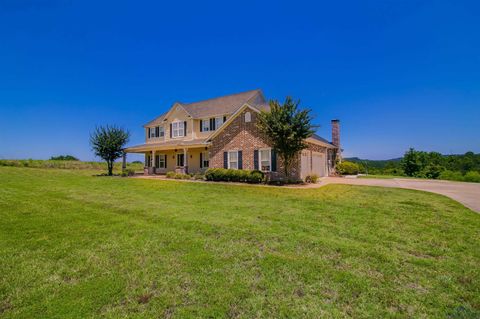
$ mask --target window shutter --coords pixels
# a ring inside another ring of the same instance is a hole
[[[227,169],[228,167],[228,153],[226,152],[224,152],[224,168]]]
[[[271,149],[271,171],[276,172],[277,170],[277,158],[276,153],[274,149]]]
[[[147,138],[150,138],[150,132],[151,128],[148,128],[148,134]]]
[[[213,131],[214,129],[214,119],[210,118],[209,121],[209,125],[210,131]]]
[[[203,120],[198,121],[200,122],[200,132],[203,132]]]
[[[155,128],[155,133],[156,137],[160,137],[160,127],[158,126],[156,127]]]
[[[167,157],[168,157],[165,153],[164,158],[164,164],[165,162],[164,166],[165,164],[165,170],[167,167]]]
[[[238,169],[243,169],[242,151],[240,149],[238,152]]]
[[[254,150],[254,169],[257,170],[259,169],[259,163],[258,158],[259,160],[259,155],[258,150]]]
[[[172,138],[172,123],[170,123],[170,138]]]
[[[188,122],[184,121],[184,136],[187,136],[187,123]]]
[[[203,168],[203,154],[204,153],[200,152],[200,168]]]
[[[223,116],[223,122],[227,121],[226,120],[226,116]]]

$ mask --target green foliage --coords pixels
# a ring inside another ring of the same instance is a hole
[[[205,179],[205,175],[200,173],[196,173],[198,174],[195,174],[191,177],[195,180],[203,180]]]
[[[174,171],[170,171],[166,173],[166,177],[169,178],[174,178],[176,174]]]
[[[192,174],[187,174],[177,173],[173,171],[170,171],[166,173],[166,178],[175,179],[192,179],[194,175]]]
[[[466,174],[472,172],[468,179],[471,181],[476,181],[476,173],[480,173],[480,154],[475,154],[472,152],[468,152],[463,155],[443,155],[437,152],[429,152],[417,151],[411,147],[405,154],[404,158],[384,161],[363,160],[355,158],[348,159],[359,164],[362,172],[364,171],[374,175],[384,175],[407,176],[420,178],[439,179],[462,181],[466,181]]]
[[[123,171],[122,171],[120,175],[120,176],[124,177],[133,176],[135,174],[135,170],[131,169],[127,169]]]
[[[422,169],[423,163],[423,159],[424,159],[421,153],[416,151],[412,148],[410,148],[405,154],[401,162],[401,165],[406,176],[418,176],[420,172]]]
[[[442,171],[439,177],[439,179],[446,180],[459,181],[463,181],[464,179],[464,177],[461,172],[457,171],[443,170],[445,171]]]
[[[480,183],[480,173],[476,171],[470,171],[465,174],[464,179],[467,182],[473,182]]]
[[[71,155],[62,155],[58,156],[53,156],[49,159],[52,160],[59,161],[57,160],[64,161],[79,161],[79,159]]]
[[[128,141],[130,136],[129,132],[121,128],[114,126],[110,126],[102,126],[96,127],[94,131],[90,137],[90,143],[95,155],[103,159],[107,162],[108,175],[112,175],[113,165],[114,161],[119,158],[123,155],[123,149]]]
[[[342,175],[355,175],[359,173],[360,169],[359,165],[356,163],[351,162],[347,161],[341,161],[343,162],[337,164],[336,167],[337,172]]]
[[[217,168],[211,168],[206,171],[205,175],[205,179],[209,181],[223,181],[236,182],[257,183],[261,183],[264,179],[264,173],[260,171],[256,170],[248,171],[250,170],[240,170]]]
[[[315,174],[311,174],[313,175],[307,175],[305,179],[305,182],[308,183],[312,183],[314,184],[318,182],[319,178],[319,176]]]
[[[258,116],[257,126],[260,130],[267,138],[270,144],[276,151],[283,164],[285,176],[290,177],[290,168],[297,153],[306,147],[305,139],[313,135],[315,127],[311,123],[312,117],[309,109],[299,110],[300,101],[293,101],[291,97],[287,97],[282,105],[276,100],[269,101],[270,109],[268,112],[262,111]]]
[[[444,169],[441,165],[433,163],[431,164],[429,164],[423,168],[420,175],[418,176],[424,177],[430,179],[438,179]]]

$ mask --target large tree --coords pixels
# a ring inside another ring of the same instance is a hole
[[[290,177],[290,170],[294,160],[298,153],[307,147],[305,139],[311,136],[314,132],[315,126],[311,125],[312,117],[309,109],[299,109],[300,100],[295,101],[290,97],[286,97],[285,102],[282,104],[275,100],[269,100],[270,111],[263,111],[259,114],[257,126],[265,135],[283,163],[284,173],[288,180]]]
[[[115,160],[119,158],[123,155],[123,149],[125,145],[128,141],[130,136],[129,132],[121,128],[114,126],[110,126],[102,126],[96,127],[94,131],[90,136],[90,142],[95,155],[101,158],[107,162],[108,170],[108,174],[110,177],[113,173],[113,165]]]

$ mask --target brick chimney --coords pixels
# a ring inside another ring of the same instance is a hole
[[[332,143],[340,149],[340,122],[338,119],[334,119],[331,121],[332,129]]]

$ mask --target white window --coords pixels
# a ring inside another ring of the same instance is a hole
[[[223,118],[224,117],[216,117],[215,120],[215,128],[217,129],[224,123]]]
[[[150,135],[149,138],[154,138],[155,136],[155,129],[156,128],[153,127],[149,128]]]
[[[251,114],[250,112],[246,112],[245,115],[245,122],[251,122]]]
[[[262,171],[270,171],[271,169],[271,149],[260,149],[259,152],[260,163],[260,167]]]
[[[159,126],[158,128],[158,132],[157,137],[164,137],[165,133],[164,131],[164,127],[163,126]]]
[[[159,156],[159,160],[158,167],[161,168],[166,168],[166,155],[164,154],[160,154]]]
[[[184,122],[173,122],[172,125],[172,137],[174,138],[181,137],[185,136],[184,127]]]
[[[228,168],[231,169],[238,169],[238,151],[229,151],[228,154]]]
[[[209,166],[209,152],[207,151],[203,152],[202,153],[202,168],[208,168]]]
[[[201,120],[202,130],[203,131],[205,132],[210,130],[210,120],[208,119],[203,119],[205,120]]]

